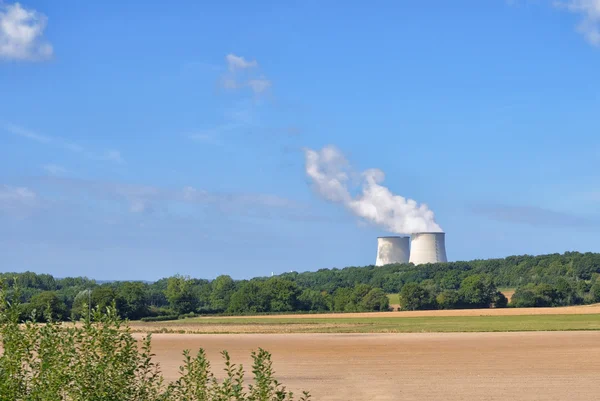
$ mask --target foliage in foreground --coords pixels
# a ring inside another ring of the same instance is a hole
[[[95,308],[91,319],[87,319],[79,325],[67,325],[52,321],[51,316],[46,315],[47,324],[41,324],[30,321],[20,325],[18,305],[7,300],[4,291],[0,289],[0,330],[3,352],[0,358],[0,400],[73,401],[77,400],[94,401],[221,401],[229,400],[252,401],[294,400],[293,394],[275,380],[270,353],[262,349],[252,353],[254,381],[246,386],[243,367],[233,364],[227,352],[222,352],[225,363],[225,378],[219,381],[212,372],[205,351],[200,349],[194,357],[185,349],[183,364],[180,368],[180,379],[171,383],[166,383],[157,364],[152,359],[150,334],[142,340],[140,348],[126,323],[120,320],[113,307],[108,307],[105,314]],[[305,392],[301,400],[308,400],[311,396]]]

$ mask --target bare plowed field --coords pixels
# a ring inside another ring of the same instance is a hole
[[[167,379],[177,379],[182,350],[187,348],[196,351],[200,346],[206,350],[215,371],[220,374],[222,366],[219,352],[226,348],[236,363],[242,362],[247,368],[251,366],[250,351],[262,347],[272,352],[276,376],[282,383],[298,393],[303,389],[310,390],[314,400],[507,400],[515,401],[550,400],[598,400],[600,396],[600,332],[530,332],[526,333],[452,333],[366,334],[202,335],[154,334],[153,349]]]

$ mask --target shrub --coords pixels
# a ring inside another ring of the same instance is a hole
[[[146,322],[155,322],[164,321],[175,320],[179,319],[179,315],[162,315],[164,316],[146,317],[142,318],[141,321]]]
[[[182,319],[191,318],[198,316],[196,313],[192,312],[186,314],[182,314],[178,315],[178,319]]]
[[[4,291],[0,290],[0,330],[3,352],[0,356],[0,400],[72,401],[77,400],[102,401],[122,400],[127,401],[222,401],[226,400],[257,401],[294,400],[293,393],[289,392],[275,378],[270,354],[262,349],[252,353],[254,381],[246,386],[244,382],[244,368],[231,363],[228,353],[223,351],[226,375],[225,380],[216,380],[204,350],[200,349],[194,358],[187,349],[183,352],[184,362],[180,369],[181,377],[176,381],[165,385],[159,366],[152,361],[151,334],[143,338],[141,348],[131,334],[129,328],[119,317],[113,304],[102,314],[99,308],[95,308],[91,319],[86,319],[82,325],[65,327],[61,323],[50,320],[48,324],[37,324],[31,321],[19,325],[19,309],[17,303],[10,303],[6,300]],[[311,396],[305,391],[301,400],[308,400]]]

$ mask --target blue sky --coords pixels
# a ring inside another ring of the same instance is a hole
[[[341,7],[334,2],[90,2],[66,1],[0,1],[0,270],[48,272],[56,276],[83,275],[99,279],[156,279],[177,273],[206,278],[228,273],[236,278],[375,263],[377,235],[389,235],[389,230],[353,215],[341,205],[325,200],[314,188],[305,170],[305,151],[335,145],[357,172],[376,167],[386,173],[384,183],[393,193],[427,204],[446,233],[448,259],[463,260],[578,250],[600,252],[600,79],[600,0],[543,1],[494,0],[351,3]]]

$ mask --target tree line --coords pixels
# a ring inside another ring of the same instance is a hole
[[[48,274],[22,273],[0,273],[0,278],[10,285],[9,294],[20,300],[23,319],[34,316],[41,321],[48,309],[56,319],[80,319],[97,307],[104,309],[114,302],[120,316],[129,319],[169,319],[196,314],[251,314],[264,313],[384,311],[390,309],[387,294],[400,294],[400,305],[405,310],[467,308],[561,306],[600,302],[600,254],[569,252],[563,254],[511,256],[504,259],[496,259],[420,265],[404,264],[326,269],[313,272],[287,273],[274,277],[261,277],[249,280],[236,280],[224,274],[211,281],[176,275],[150,283],[137,281],[119,281],[102,283],[83,277],[57,279]],[[516,288],[510,304],[498,287]]]

